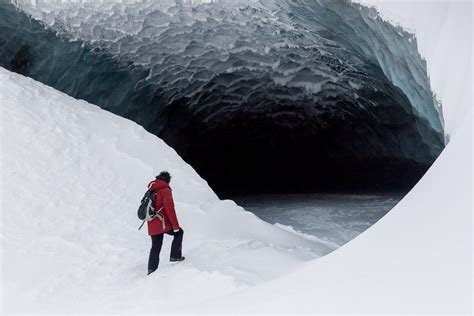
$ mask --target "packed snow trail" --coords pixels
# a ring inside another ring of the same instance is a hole
[[[83,101],[77,100],[33,80],[0,68],[1,129],[2,151],[2,221],[1,240],[3,261],[2,270],[3,312],[31,313],[76,312],[153,312],[173,311],[175,306],[191,304],[243,290],[295,269],[300,263],[328,253],[333,249],[329,244],[307,239],[264,222],[231,201],[220,201],[204,181],[165,143],[136,124]],[[151,240],[144,230],[138,231],[139,222],[136,211],[148,183],[160,170],[167,170],[173,175],[172,186],[179,220],[185,232],[183,250],[187,261],[177,264],[168,263],[171,239],[165,237],[159,270],[148,278],[145,274]]]

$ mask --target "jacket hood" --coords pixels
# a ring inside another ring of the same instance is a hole
[[[164,181],[160,179],[153,180],[150,184],[149,188],[152,189],[157,190],[165,188],[169,188],[169,184]]]

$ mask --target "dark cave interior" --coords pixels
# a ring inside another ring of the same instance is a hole
[[[169,112],[167,126],[159,135],[169,144],[205,179],[221,198],[243,195],[266,193],[341,192],[357,193],[372,192],[407,192],[422,176],[430,166],[432,157],[428,146],[424,145],[417,131],[421,126],[427,128],[425,122],[398,107],[380,108],[371,114],[365,111],[352,111],[352,115],[346,117],[326,115],[315,116],[310,114],[303,108],[288,104],[284,106],[279,105],[277,110],[269,110],[258,113],[237,112],[216,115],[211,118],[186,114],[181,111]],[[420,146],[402,150],[400,143],[416,144]],[[390,115],[392,124],[385,122],[381,115]]]

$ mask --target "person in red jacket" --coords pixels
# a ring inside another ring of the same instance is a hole
[[[148,186],[148,188],[154,190],[156,192],[155,201],[155,209],[158,210],[163,209],[159,212],[163,215],[162,218],[157,217],[153,220],[148,222],[148,233],[151,237],[152,241],[152,247],[150,251],[148,266],[148,274],[152,273],[158,268],[159,262],[159,258],[163,241],[163,237],[165,233],[174,236],[171,248],[170,261],[175,262],[182,261],[186,258],[182,256],[182,244],[184,232],[180,226],[176,214],[171,189],[169,185],[172,176],[166,171],[162,171]]]

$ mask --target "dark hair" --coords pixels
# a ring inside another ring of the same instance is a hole
[[[155,177],[157,178],[155,179],[159,179],[165,181],[167,183],[169,183],[171,179],[171,176],[169,172],[165,171],[161,171],[159,175]]]

